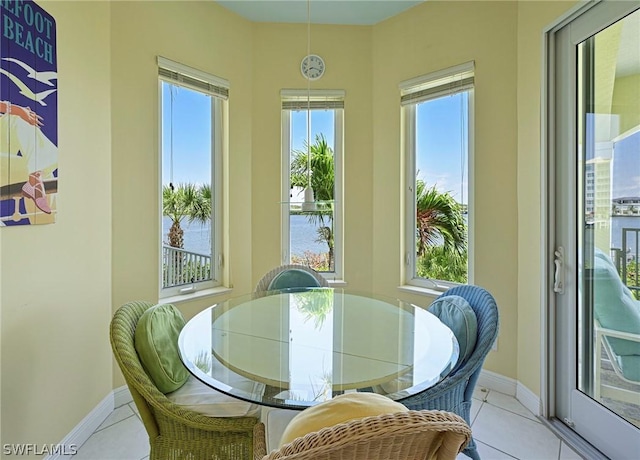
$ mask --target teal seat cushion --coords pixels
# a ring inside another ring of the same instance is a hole
[[[178,349],[178,335],[186,323],[180,311],[170,303],[149,308],[140,318],[136,327],[134,339],[134,345],[144,369],[159,390],[165,394],[179,389],[187,380],[189,376],[189,372],[180,360]]]
[[[629,333],[640,334],[640,301],[636,300],[629,294],[614,266],[607,258],[595,257],[593,274],[594,294],[594,305],[595,315],[603,328]],[[618,338],[609,337],[608,340],[613,351],[617,355],[640,355],[640,343]]]
[[[318,281],[312,274],[300,269],[289,269],[282,272],[275,276],[269,285],[268,290],[275,290],[300,287],[320,287],[320,283]]]
[[[618,361],[618,366],[622,371],[623,375],[626,379],[631,381],[640,383],[640,356],[636,355],[627,355],[623,356],[617,356],[614,358]]]
[[[617,271],[613,262],[604,252],[597,248],[594,249],[595,266],[602,268],[607,267],[607,270],[615,276],[610,278],[622,291],[623,295],[625,295],[632,299],[635,299],[630,289],[622,283]]]
[[[477,339],[477,319],[474,311],[467,301],[462,297],[454,295],[438,297],[427,310],[439,318],[441,322],[451,329],[458,341],[460,349],[460,353],[456,367],[458,367],[466,361],[472,353],[475,347]]]

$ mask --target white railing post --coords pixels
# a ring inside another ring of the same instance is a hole
[[[163,288],[171,287],[191,283],[193,278],[193,282],[203,281],[209,279],[211,275],[211,257],[207,255],[188,251],[178,248],[163,245]]]

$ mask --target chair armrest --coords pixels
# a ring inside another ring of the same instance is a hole
[[[265,426],[264,423],[259,423],[254,426],[254,434],[253,439],[254,447],[253,445],[254,455],[254,460],[260,460],[267,455],[266,448]]]
[[[628,332],[614,330],[601,327],[597,321],[595,323],[595,330],[598,337],[604,336],[624,339],[636,342],[640,342],[640,334],[636,334]]]

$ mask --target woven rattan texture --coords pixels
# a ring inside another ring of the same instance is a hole
[[[453,460],[471,438],[471,431],[467,423],[460,417],[451,413],[440,411],[410,411],[362,418],[335,425],[303,436],[262,457],[264,443],[258,443],[258,437],[264,434],[256,429],[256,442],[255,459],[270,460],[282,459],[293,460],[423,460],[431,459]]]
[[[135,350],[134,341],[135,328],[141,315],[149,308],[153,306],[151,302],[135,301],[121,306],[116,312],[111,322],[110,331],[110,339],[115,358],[123,374],[149,436],[151,460],[175,460],[179,459],[200,460],[250,460],[253,455],[253,430],[259,419],[250,417],[228,418],[212,418],[183,408],[171,402],[157,389],[144,370]]]
[[[287,265],[282,265],[273,269],[264,275],[257,284],[255,291],[257,293],[263,293],[267,291],[270,283],[277,275],[284,271],[294,269],[301,270],[310,273],[318,282],[321,287],[329,287],[328,281],[316,271],[307,266],[295,264],[291,264]]]
[[[481,287],[469,285],[455,287],[440,296],[458,295],[466,299],[475,312],[478,323],[478,332],[476,345],[474,351],[463,365],[435,386],[423,392],[400,401],[410,409],[417,410],[429,409],[453,412],[459,415],[470,425],[470,412],[472,395],[485,359],[498,335],[499,317],[496,301],[490,293]],[[475,443],[472,438],[464,453],[469,457],[479,460]]]

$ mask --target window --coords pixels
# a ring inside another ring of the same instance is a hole
[[[472,62],[405,82],[400,85],[402,114],[404,130],[405,174],[405,284],[443,290],[457,283],[470,283],[469,261],[470,251],[470,230],[472,208],[469,195],[472,152],[474,67]]]
[[[309,266],[330,279],[340,279],[342,275],[342,168],[344,91],[335,91],[282,90],[282,168],[282,262],[286,264],[293,263]],[[304,189],[312,189],[312,194]]]
[[[160,285],[161,297],[188,293],[196,290],[220,285],[222,260],[221,247],[222,224],[221,201],[222,186],[221,165],[223,138],[223,114],[228,95],[228,83],[224,80],[163,58],[159,57],[160,104],[161,186],[161,262]]]

